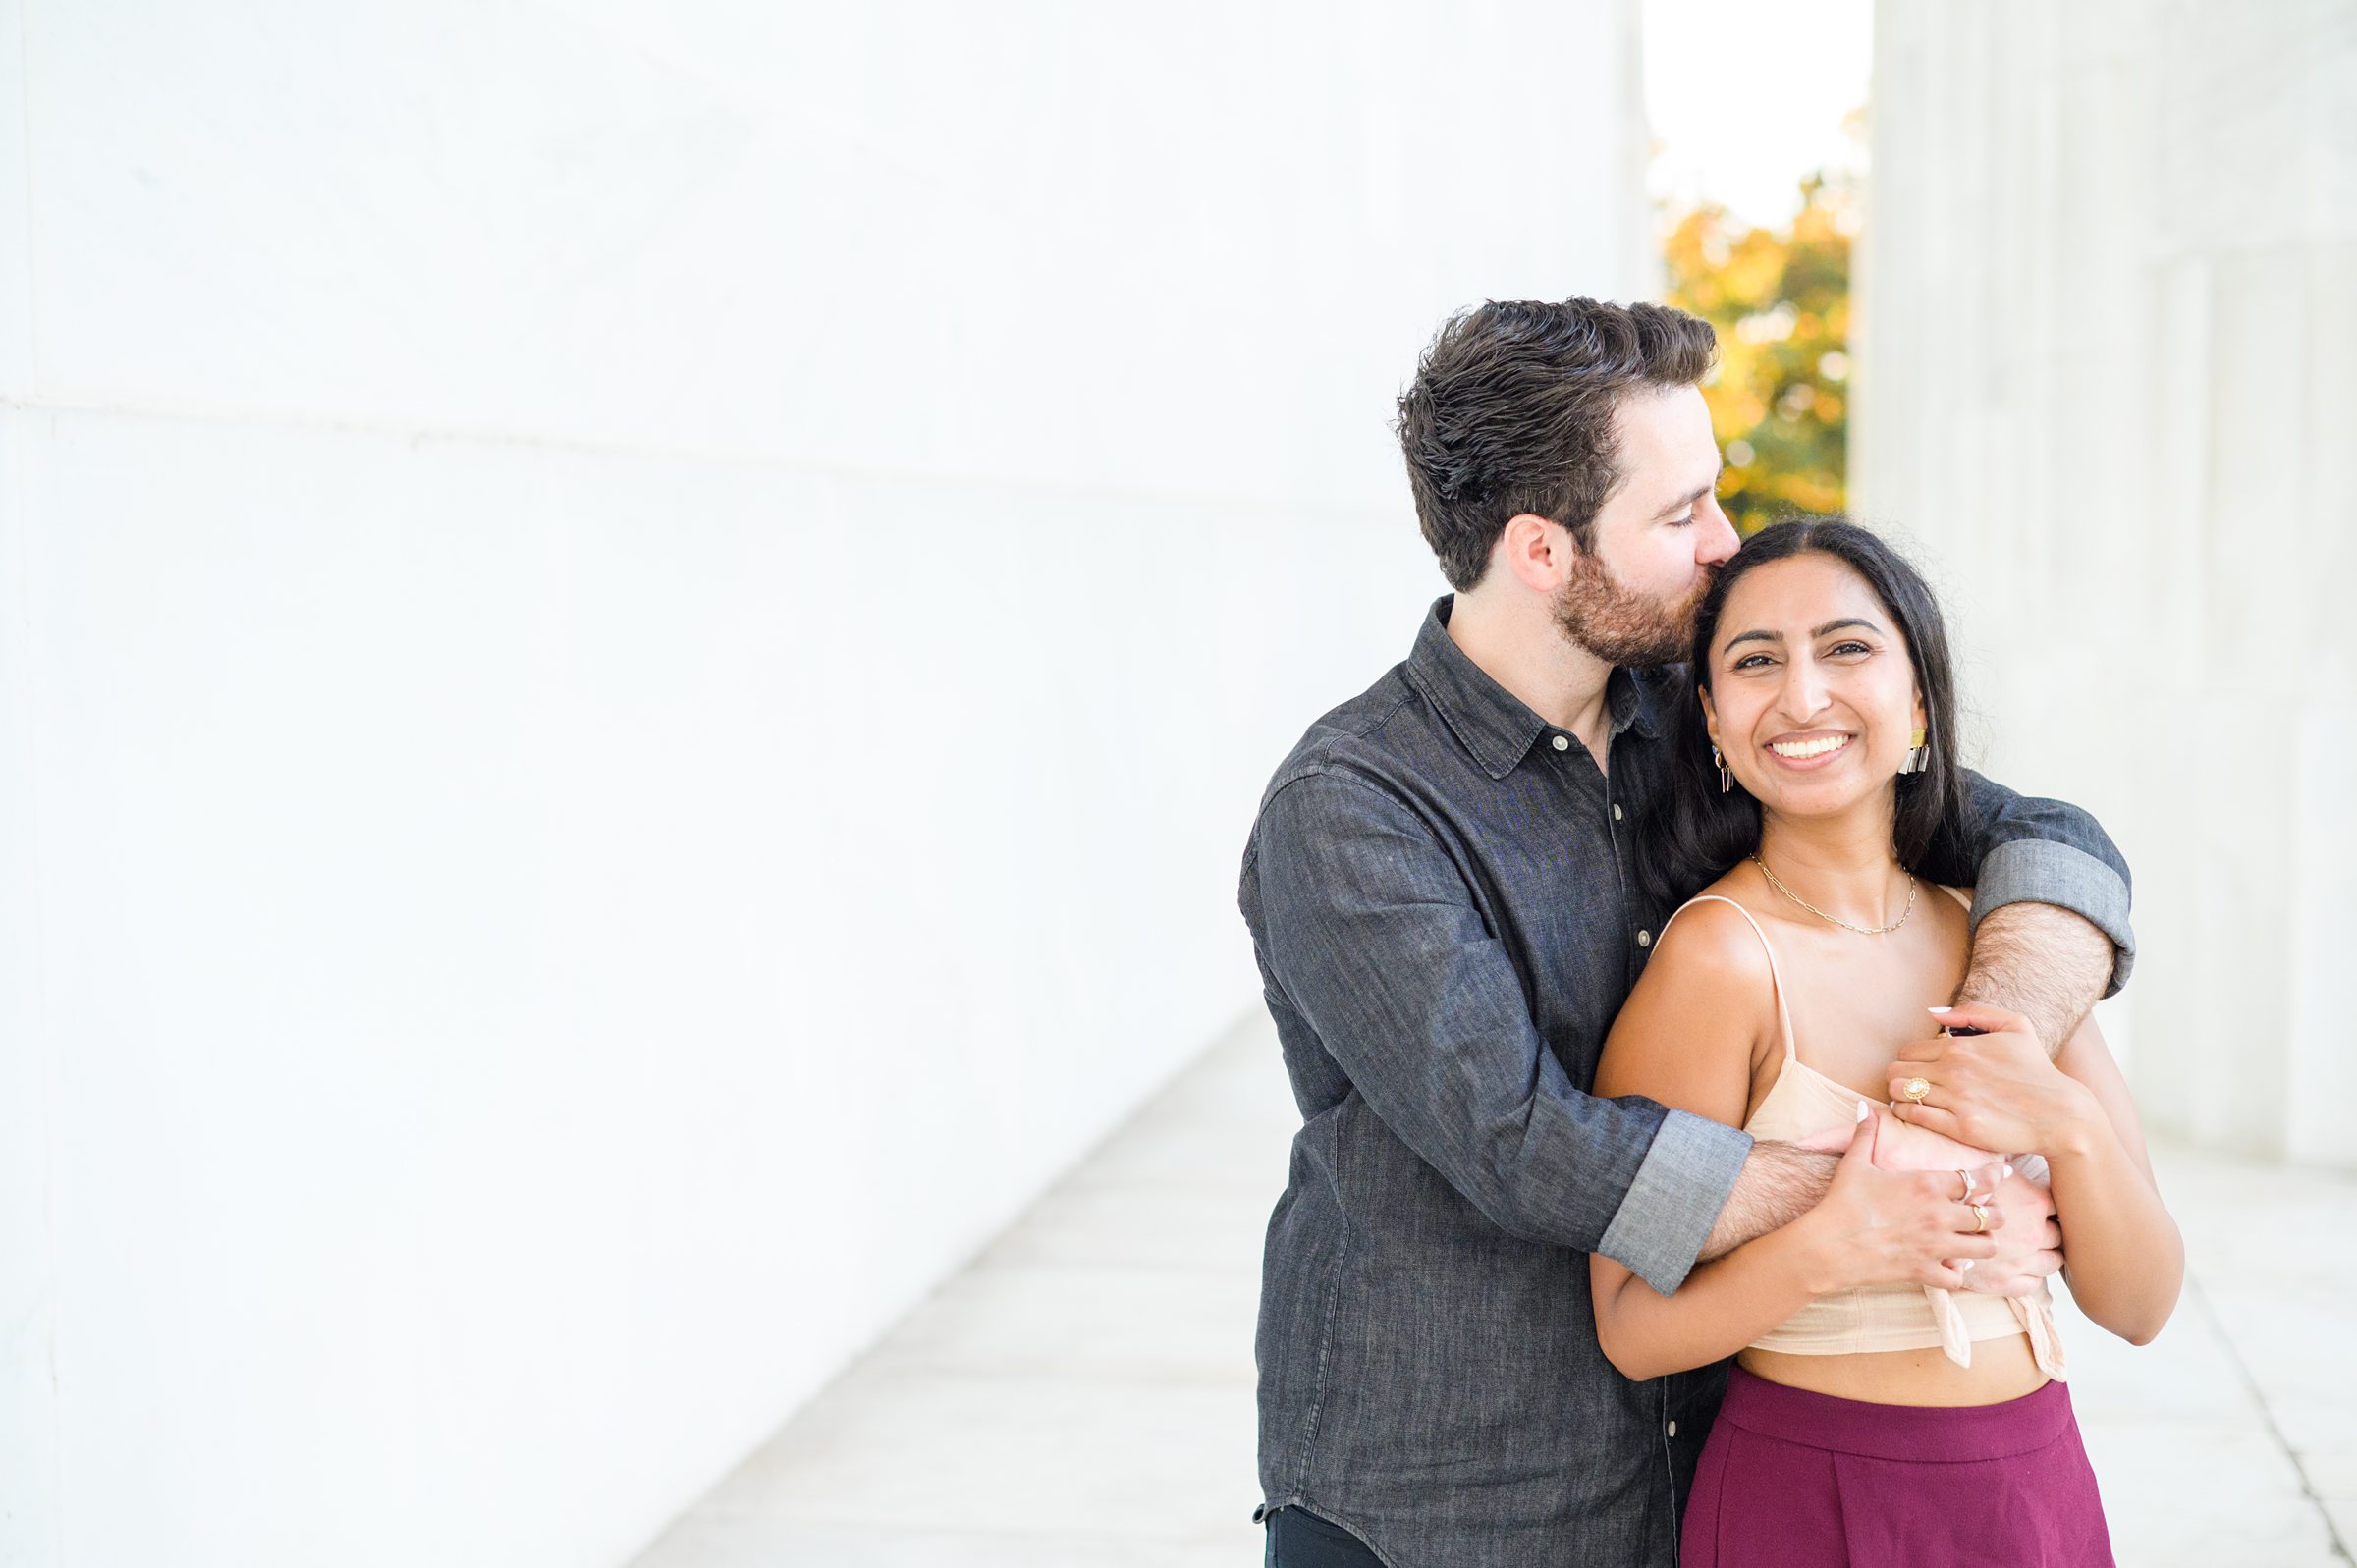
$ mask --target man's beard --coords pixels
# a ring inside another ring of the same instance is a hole
[[[1639,668],[1670,664],[1687,657],[1696,610],[1718,574],[1717,567],[1707,567],[1689,592],[1672,601],[1637,593],[1618,584],[1597,555],[1583,550],[1575,555],[1570,575],[1554,605],[1559,629],[1576,645],[1614,666]]]

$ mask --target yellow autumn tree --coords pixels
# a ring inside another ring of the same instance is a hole
[[[1668,301],[1711,322],[1720,334],[1720,366],[1704,390],[1727,463],[1722,503],[1746,535],[1788,512],[1838,512],[1844,500],[1851,240],[1857,229],[1856,190],[1848,179],[1818,174],[1801,182],[1803,204],[1787,228],[1748,227],[1714,203],[1699,206],[1675,220],[1667,241]]]

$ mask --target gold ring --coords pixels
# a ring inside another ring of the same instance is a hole
[[[1984,1205],[1974,1204],[1969,1206],[1976,1218],[1976,1229],[1975,1234],[1985,1233],[1988,1228],[1988,1211]]]
[[[1977,1182],[1977,1172],[1960,1168],[1957,1172],[1962,1182],[1962,1188],[1957,1201],[1968,1202],[1972,1196]]]
[[[1927,1079],[1919,1076],[1907,1079],[1901,1086],[1901,1093],[1905,1098],[1919,1106],[1923,1104],[1932,1086]]]

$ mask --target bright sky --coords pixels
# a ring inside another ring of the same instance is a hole
[[[1657,145],[1647,181],[1653,196],[1679,204],[1715,198],[1754,225],[1781,225],[1798,209],[1797,180],[1821,166],[1863,166],[1864,153],[1841,133],[1843,117],[1866,101],[1870,75],[1873,0],[1643,0],[1646,100]]]

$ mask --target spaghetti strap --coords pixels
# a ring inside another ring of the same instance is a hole
[[[1752,927],[1766,949],[1771,971],[1772,991],[1776,1000],[1785,1062],[1797,1062],[1793,1031],[1773,946],[1756,918],[1740,903],[1724,895],[1700,894],[1680,906],[1663,926],[1664,935],[1679,913],[1696,903],[1707,901],[1723,902],[1734,907]]]

